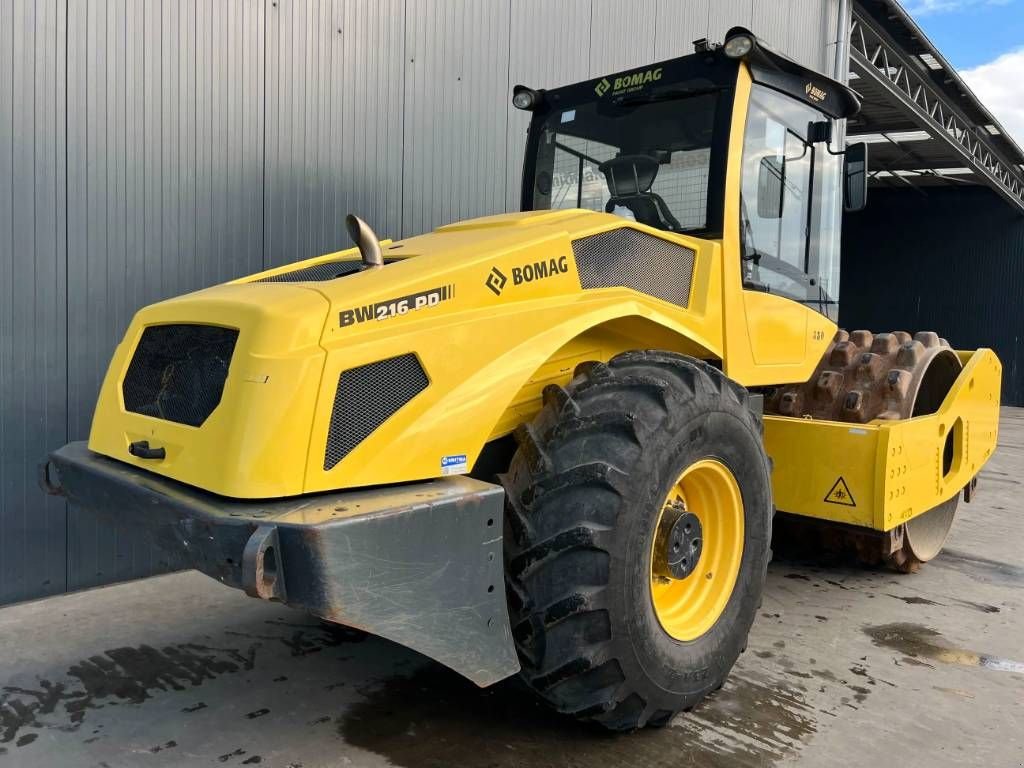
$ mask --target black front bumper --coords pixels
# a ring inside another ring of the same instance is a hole
[[[259,501],[241,501],[217,496],[91,452],[84,442],[75,442],[52,453],[40,472],[43,489],[66,497],[72,507],[145,530],[173,566],[196,569],[252,596],[280,601],[330,620],[380,635],[429,656],[483,686],[514,674],[520,668],[511,638],[503,580],[502,523],[504,491],[499,487],[466,477],[451,477],[408,485]]]

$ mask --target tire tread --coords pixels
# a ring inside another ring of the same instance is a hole
[[[650,434],[675,425],[678,404],[704,393],[743,407],[750,428],[760,435],[760,420],[747,409],[747,391],[709,364],[670,352],[639,351],[620,354],[607,363],[580,364],[569,386],[549,385],[543,391],[543,408],[532,424],[522,426],[514,432],[519,449],[508,472],[501,477],[509,498],[506,572],[513,632],[526,682],[558,711],[594,721],[617,731],[667,723],[675,711],[653,705],[629,683],[613,653],[611,638],[585,641],[586,631],[576,627],[578,643],[546,643],[565,622],[578,622],[579,628],[594,627],[608,608],[604,585],[578,585],[578,562],[566,555],[591,552],[596,557],[608,557],[607,538],[612,536],[628,481],[627,469],[616,466],[615,458],[641,449]],[[539,571],[552,570],[547,593],[537,594],[534,578]],[[573,498],[584,498],[586,503],[571,504]]]

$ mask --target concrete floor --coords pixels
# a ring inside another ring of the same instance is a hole
[[[323,629],[317,622],[290,609],[249,599],[193,571],[5,608],[0,613],[0,766],[93,766],[376,766],[500,768],[511,766],[883,766],[1024,766],[1024,521],[1020,475],[1024,469],[1024,409],[1004,409],[999,452],[983,473],[978,501],[962,508],[946,551],[915,576],[784,562],[772,563],[762,614],[753,628],[748,649],[722,691],[663,730],[614,737],[548,716],[513,684],[480,691],[445,669],[387,641]]]

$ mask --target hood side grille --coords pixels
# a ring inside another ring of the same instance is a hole
[[[288,282],[319,282],[328,281],[357,273],[364,270],[367,266],[360,260],[337,260],[323,263],[263,278],[252,282],[257,283]],[[398,260],[396,259],[384,259],[385,265]]]
[[[340,375],[333,406],[326,445],[324,465],[325,471],[333,468],[365,439],[389,418],[428,386],[429,382],[425,371],[414,353],[408,353],[343,371]]]
[[[585,289],[624,287],[658,298],[684,308],[688,307],[696,252],[691,249],[628,227],[618,229],[574,240],[572,244],[581,286]]]

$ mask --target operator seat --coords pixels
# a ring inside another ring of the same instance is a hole
[[[633,213],[636,221],[657,228],[670,231],[681,231],[681,226],[661,197],[650,190],[659,170],[659,161],[654,157],[644,154],[623,154],[602,163],[598,167],[605,177],[611,196],[605,207],[606,212],[611,213],[618,206],[624,207]]]

